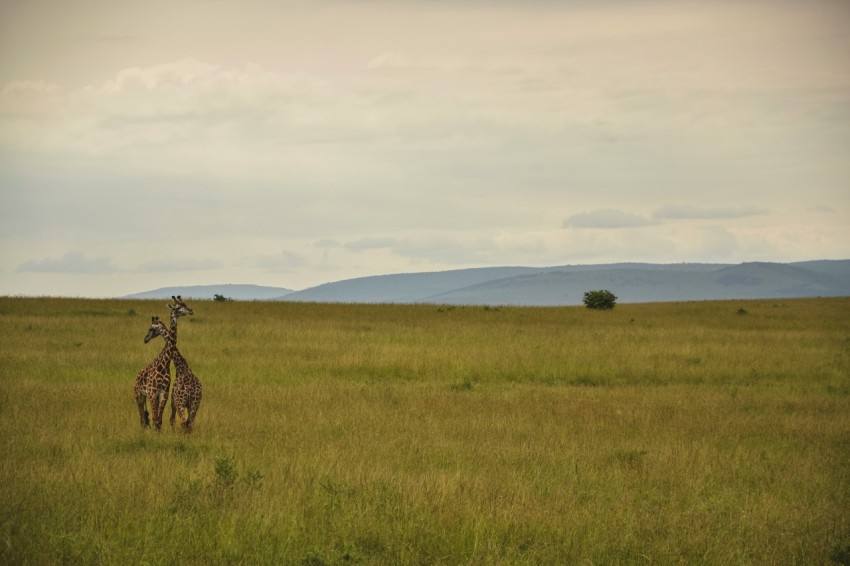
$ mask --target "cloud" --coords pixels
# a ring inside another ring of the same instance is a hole
[[[268,72],[255,65],[240,67],[224,67],[191,58],[153,66],[125,68],[101,85],[91,85],[69,92],[62,92],[57,86],[45,81],[18,81],[7,84],[0,93],[0,146],[32,150],[69,152],[74,154],[107,155],[139,149],[161,151],[164,145],[184,145],[199,150],[191,155],[197,160],[216,142],[225,143],[232,138],[261,140],[268,136],[268,124],[279,124],[292,107],[291,98],[303,98],[313,92],[309,86],[301,86],[297,92],[293,92],[294,83],[284,75]]]
[[[342,247],[346,249],[355,251],[360,250],[390,248],[396,247],[399,243],[397,239],[390,237],[373,237],[371,238],[363,238],[358,240],[345,243]]]
[[[562,235],[555,231],[521,231],[507,232],[503,231],[486,233],[464,231],[448,234],[432,234],[424,233],[402,238],[391,248],[393,254],[417,263],[426,262],[433,265],[455,266],[460,265],[491,265],[537,263],[550,263],[558,258],[557,245]]]
[[[0,97],[5,98],[17,98],[15,97],[30,99],[35,96],[57,96],[60,92],[60,88],[56,84],[45,81],[14,81],[4,86],[0,93]]]
[[[202,259],[196,260],[190,259],[186,260],[182,259],[157,259],[146,262],[140,266],[140,271],[153,272],[167,272],[190,271],[205,271],[218,269],[224,266],[223,262],[213,259]]]
[[[656,222],[643,216],[629,213],[614,209],[600,209],[589,212],[576,214],[567,219],[564,223],[564,227],[599,229],[609,229],[630,228],[650,226],[656,224]]]
[[[723,226],[712,226],[701,229],[694,233],[688,235],[685,240],[688,253],[693,256],[705,258],[710,261],[722,261],[727,258],[734,257],[741,251],[741,245],[734,233]]]
[[[490,157],[493,148],[508,147],[515,153],[521,142],[528,156],[538,155],[535,149],[555,145],[565,126],[585,121],[587,110],[582,99],[567,104],[554,94],[540,97],[517,88],[519,83],[557,80],[547,72],[524,69],[521,64],[496,58],[415,58],[400,53],[375,57],[369,68],[377,69],[405,64],[417,71],[411,76],[389,82],[380,72],[351,75],[287,73],[254,65],[231,67],[189,58],[147,67],[132,67],[119,70],[106,82],[63,93],[47,82],[22,82],[8,85],[0,97],[0,147],[78,155],[112,156],[151,168],[188,172],[224,169],[229,174],[254,174],[258,171],[283,171],[289,180],[303,172],[310,177],[326,178],[330,162],[337,172],[343,163],[356,172],[369,171],[372,166],[385,176],[388,164],[406,168],[403,158],[414,154],[430,170],[428,156],[444,159],[463,150],[482,151]],[[429,79],[428,69],[463,70],[451,81]],[[609,126],[608,137],[622,135],[623,127]],[[577,96],[595,101],[599,99],[580,89]],[[474,154],[462,163],[475,163]],[[528,112],[533,104],[539,111]],[[48,99],[36,105],[35,99]]]
[[[91,259],[85,258],[79,251],[71,251],[60,258],[49,258],[24,262],[17,268],[18,272],[55,273],[80,274],[96,274],[113,273],[119,271],[109,258],[101,257]]]
[[[723,207],[703,207],[691,205],[670,205],[658,209],[652,213],[652,217],[656,219],[669,219],[673,220],[696,219],[731,219],[747,217],[766,214],[767,210],[753,206]]]
[[[367,70],[390,69],[394,69],[410,67],[411,65],[411,59],[407,54],[399,52],[387,52],[375,57],[368,62],[366,66]]]
[[[820,213],[835,214],[836,210],[832,207],[828,205],[820,203],[816,203],[806,208],[812,212]]]
[[[307,265],[307,259],[302,254],[285,250],[275,254],[268,254],[258,255],[248,259],[249,263],[258,268],[275,273],[292,273]]]
[[[219,66],[189,58],[154,66],[147,68],[134,67],[125,69],[119,72],[116,77],[107,81],[102,90],[108,92],[115,92],[141,90],[143,91],[179,89],[184,89],[188,87],[220,87],[237,80],[244,80],[238,72],[223,72]]]
[[[371,59],[366,65],[366,69],[371,71],[380,70],[391,70],[395,71],[406,70],[455,72],[460,71],[478,71],[482,69],[472,64],[468,59],[461,57],[415,57],[403,52],[387,52]]]

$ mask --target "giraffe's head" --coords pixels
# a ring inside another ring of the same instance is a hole
[[[181,296],[171,296],[175,304],[169,304],[167,305],[174,315],[178,318],[182,316],[190,315],[194,314],[193,310],[183,301]]]
[[[156,316],[152,316],[151,325],[146,336],[145,335],[144,342],[146,343],[158,336],[162,336],[164,337],[168,335],[169,331],[163,322]]]
[[[174,304],[168,306],[173,314],[177,315],[177,318],[191,314],[195,314],[195,313],[190,306],[183,302],[183,298],[179,295],[175,296],[171,295],[172,300],[174,300]]]

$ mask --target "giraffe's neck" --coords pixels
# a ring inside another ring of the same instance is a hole
[[[177,326],[178,320],[177,311],[173,310],[171,313],[171,325],[170,334],[173,339],[173,350],[170,359],[175,366],[175,370],[182,366],[186,365],[185,361],[177,348]]]
[[[173,329],[163,336],[165,342],[164,346],[158,357],[166,362],[166,364],[172,359],[176,350],[176,333]]]
[[[176,310],[171,310],[171,322],[170,333],[173,339],[175,349],[177,344],[177,328],[178,318]]]

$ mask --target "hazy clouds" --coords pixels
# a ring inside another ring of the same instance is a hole
[[[37,260],[25,261],[18,267],[17,271],[22,272],[73,274],[103,274],[117,272],[118,268],[113,264],[111,259],[101,257],[95,258],[87,258],[77,251],[71,251],[59,258],[48,258]]]
[[[224,1],[171,4],[150,4],[93,2],[90,13],[46,3],[7,2],[0,7],[0,284],[0,292],[59,292],[105,294],[131,292],[157,285],[248,282],[297,288],[355,275],[510,263],[538,265],[603,261],[703,261],[786,260],[850,256],[847,147],[850,142],[850,9],[843,2],[717,2],[493,3],[361,2],[289,3]],[[75,280],[51,278],[56,273],[75,273]]]
[[[632,228],[649,226],[655,223],[652,220],[636,214],[626,213],[622,211],[614,209],[601,209],[574,215],[565,222],[564,227],[605,229],[616,228]]]
[[[653,218],[664,219],[733,219],[759,215],[768,214],[768,210],[757,207],[745,205],[743,206],[731,206],[703,207],[691,205],[667,205],[653,212]]]

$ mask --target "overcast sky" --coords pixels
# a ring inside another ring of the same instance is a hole
[[[252,283],[297,289],[357,276],[500,265],[540,266],[621,261],[680,262],[788,261],[850,257],[850,2],[836,1],[450,1],[323,0],[310,2],[217,0],[171,2],[0,0],[0,294],[114,296],[176,284]]]

